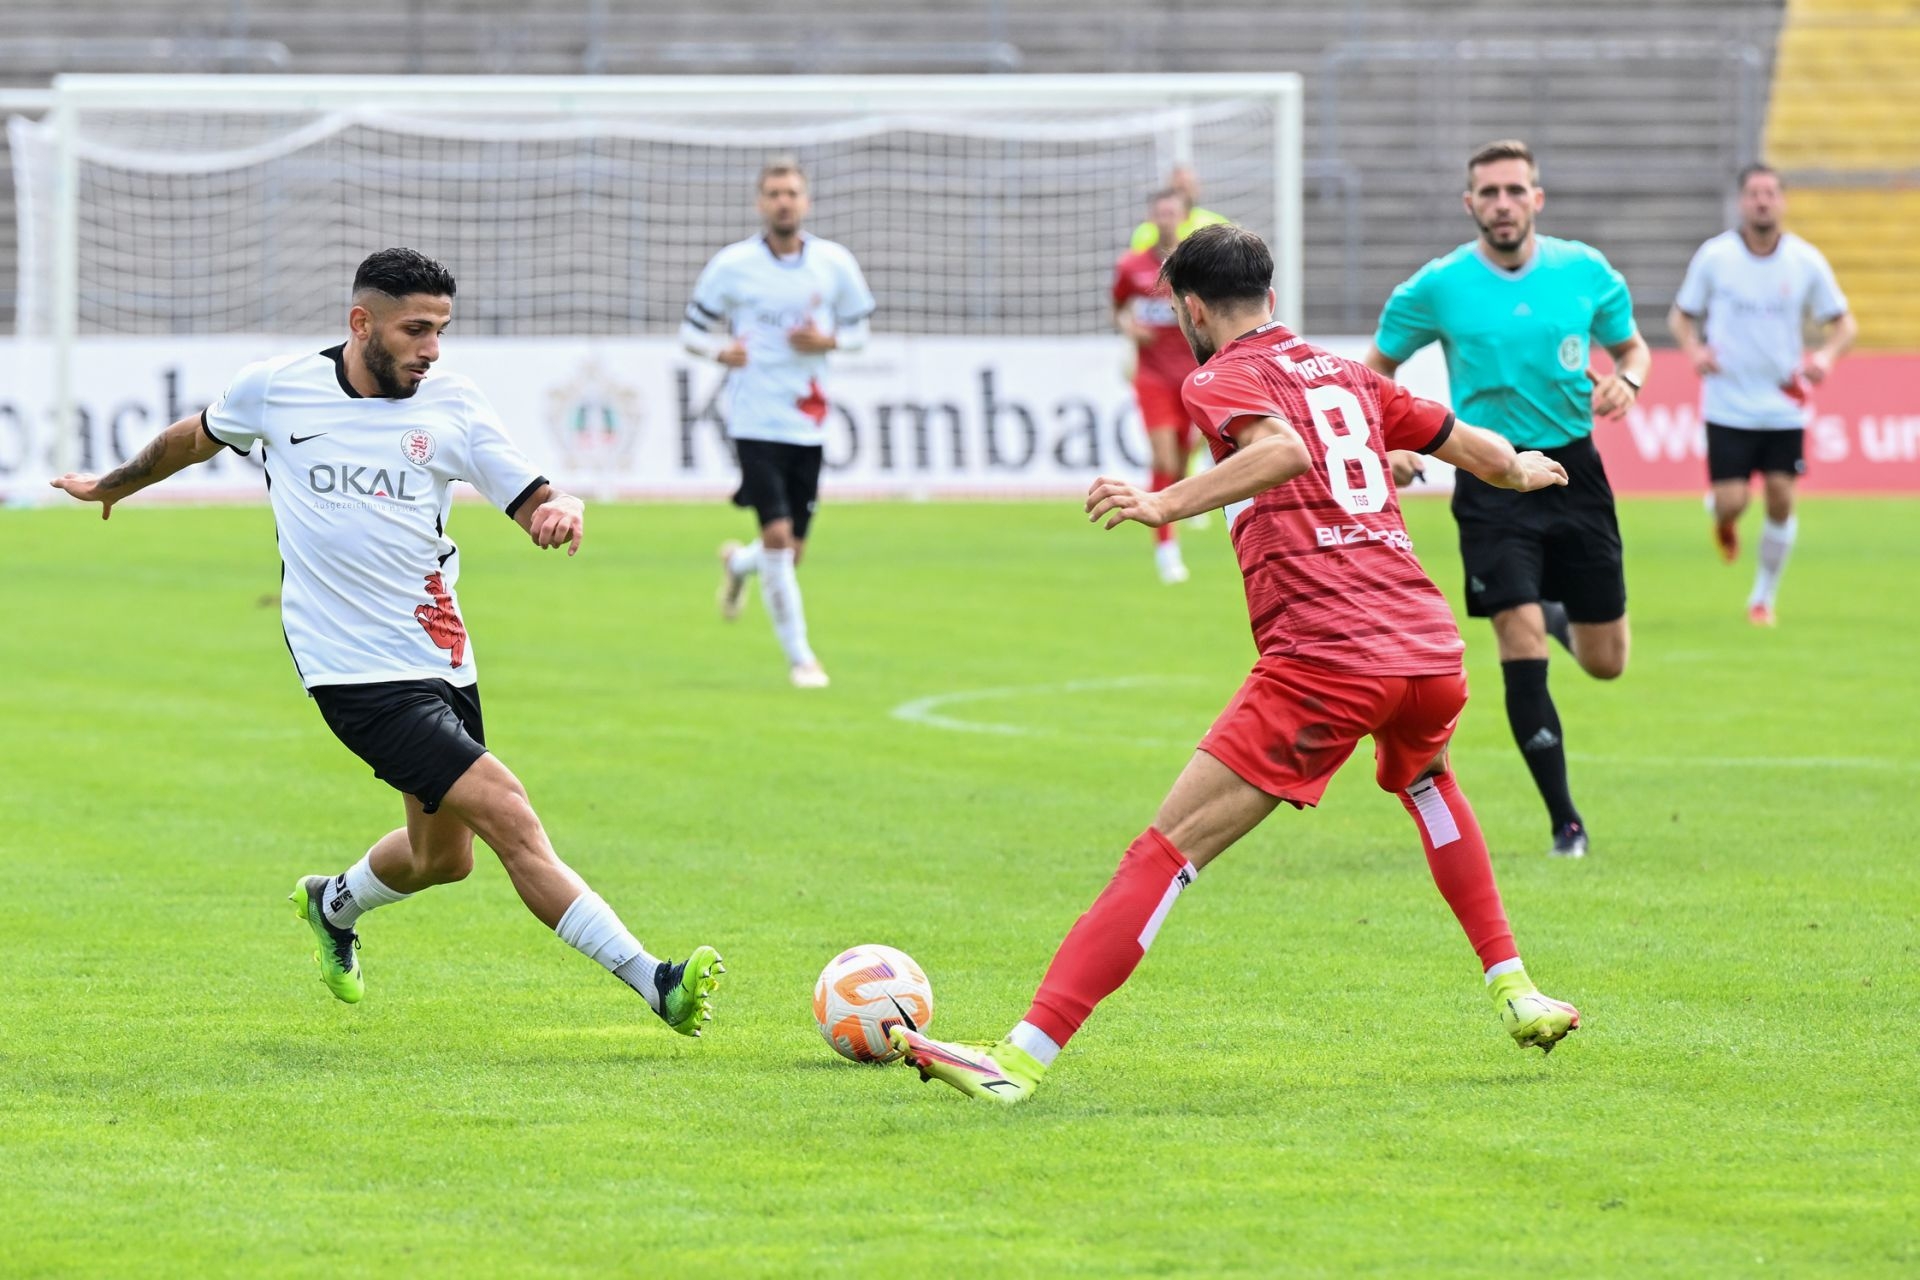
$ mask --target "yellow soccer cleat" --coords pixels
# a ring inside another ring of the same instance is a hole
[[[331,878],[323,875],[302,877],[288,898],[297,916],[308,925],[318,943],[314,956],[323,982],[337,999],[350,1004],[359,1002],[364,997],[364,981],[356,953],[359,943],[357,935],[352,929],[339,929],[326,919],[321,901]]]
[[[938,1041],[898,1024],[889,1029],[889,1041],[920,1074],[922,1081],[938,1079],[966,1095],[1008,1105],[1016,1103],[1033,1094],[1047,1069],[1025,1051],[1004,1040],[990,1045]]]
[[[712,946],[697,946],[687,960],[677,963],[662,960],[654,978],[661,1002],[659,1015],[674,1032],[691,1037],[701,1037],[706,1022],[712,1018],[711,1000],[726,969],[721,957]]]
[[[1520,1048],[1536,1047],[1549,1054],[1559,1042],[1580,1026],[1580,1014],[1574,1006],[1545,996],[1538,992],[1522,969],[1498,976],[1489,988],[1505,1027]]]

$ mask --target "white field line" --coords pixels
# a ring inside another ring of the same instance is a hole
[[[953,691],[914,699],[894,707],[889,714],[894,719],[944,731],[1014,737],[1084,737],[1084,731],[973,718],[951,713],[951,709],[983,703],[1068,694],[1104,692],[1198,682],[1198,677],[1142,675]],[[1903,773],[1920,772],[1920,759],[1837,756],[1620,755],[1599,753],[1569,752],[1567,758],[1576,763],[1635,768],[1776,769],[1825,769]],[[1188,739],[1125,737],[1127,745],[1161,748],[1192,747],[1199,738]],[[1483,759],[1506,751],[1491,748],[1471,747],[1455,752]]]

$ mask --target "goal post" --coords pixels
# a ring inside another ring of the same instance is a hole
[[[752,181],[769,155],[791,153],[810,171],[816,206],[808,226],[855,249],[880,302],[876,333],[1018,338],[1110,333],[1103,293],[1127,232],[1144,217],[1144,198],[1178,161],[1195,167],[1204,204],[1263,234],[1275,248],[1277,314],[1297,326],[1301,312],[1302,81],[1294,74],[1017,76],[532,77],[59,76],[45,120],[10,123],[20,223],[19,336],[47,344],[57,431],[50,461],[71,466],[79,450],[78,351],[91,339],[122,336],[317,335],[338,329],[353,266],[372,249],[406,243],[448,262],[460,281],[459,332],[538,339],[672,333],[697,270],[717,247],[755,231]]]

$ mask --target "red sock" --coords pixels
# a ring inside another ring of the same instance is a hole
[[[1171,472],[1152,470],[1150,474],[1150,492],[1158,492],[1167,488],[1176,482],[1180,477]],[[1173,541],[1177,535],[1173,524],[1161,525],[1155,532],[1156,541],[1162,543]]]
[[[1150,827],[1131,844],[1108,885],[1075,924],[1059,948],[1024,1019],[1063,1047],[1101,1000],[1119,988],[1137,967],[1175,899],[1198,872],[1162,834]]]
[[[1471,807],[1450,772],[1423,779],[1399,795],[1403,804],[1416,821],[1434,880],[1486,968],[1517,957],[1517,951],[1492,870],[1488,848]]]

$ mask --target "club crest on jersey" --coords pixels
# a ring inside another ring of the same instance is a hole
[[[1212,380],[1216,375],[1216,371],[1203,369],[1195,373],[1192,377],[1193,384],[1197,386],[1202,385]]]
[[[415,428],[404,433],[401,442],[403,456],[411,464],[423,466],[430,462],[436,453],[436,443],[432,434],[424,429]]]

